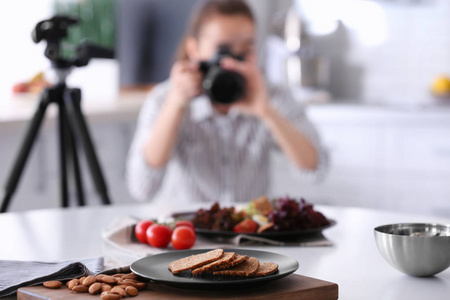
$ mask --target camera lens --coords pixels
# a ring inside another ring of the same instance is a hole
[[[211,70],[205,78],[203,82],[203,88],[206,94],[210,97],[212,101],[225,104],[229,104],[236,101],[243,95],[244,91],[244,81],[243,77],[239,74],[235,72],[224,70],[220,68],[215,68],[215,70]]]

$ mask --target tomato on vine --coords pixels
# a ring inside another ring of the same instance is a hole
[[[163,248],[167,247],[171,240],[172,233],[172,229],[168,226],[163,224],[153,224],[146,230],[147,241],[151,246],[159,248]]]
[[[150,220],[143,220],[139,222],[138,222],[135,227],[135,235],[139,242],[143,243],[147,243],[147,237],[146,232],[148,228],[149,227],[154,224],[154,222]]]
[[[177,250],[189,249],[195,244],[196,238],[195,230],[188,226],[183,225],[175,228],[171,237],[172,246]]]
[[[175,222],[175,227],[183,226],[187,226],[193,229],[194,231],[195,229],[194,225],[191,221],[187,220],[180,220]]]

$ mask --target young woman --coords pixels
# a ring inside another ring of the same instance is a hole
[[[158,85],[151,91],[142,109],[127,163],[127,180],[131,195],[137,199],[152,200],[163,184],[165,192],[160,201],[175,201],[182,203],[218,201],[224,203],[245,202],[267,194],[270,184],[270,154],[273,149],[281,149],[292,165],[292,171],[304,177],[320,178],[326,170],[326,157],[314,128],[306,118],[301,107],[291,99],[287,92],[267,86],[257,65],[255,46],[255,20],[248,6],[241,0],[213,0],[202,2],[193,15],[187,31],[179,49],[177,60],[172,67],[169,80]],[[241,99],[231,104],[220,104],[212,101],[201,91],[202,74],[199,68],[199,62],[211,59],[221,45],[228,45],[232,53],[241,55],[245,60],[236,60],[230,57],[225,58],[220,62],[223,68],[240,73],[245,80],[245,92]]]

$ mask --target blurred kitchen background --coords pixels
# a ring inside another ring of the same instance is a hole
[[[306,112],[317,127],[330,155],[330,171],[322,183],[299,182],[290,176],[286,161],[279,155],[273,156],[273,184],[270,196],[284,196],[303,197],[312,203],[366,207],[450,216],[450,38],[450,1],[440,0],[248,0],[259,22],[258,43],[260,64],[270,82],[288,87],[296,99],[305,105]],[[44,54],[45,43],[33,44],[30,33],[38,21],[49,18],[57,12],[69,12],[80,16],[83,24],[71,30],[68,44],[76,45],[84,38],[116,49],[117,58],[113,60],[93,59],[87,67],[74,69],[68,80],[69,86],[82,88],[84,112],[89,123],[113,203],[133,202],[128,194],[124,179],[125,160],[140,106],[152,85],[167,78],[175,50],[194,0],[47,0],[35,1],[17,0],[0,2],[0,185],[4,185],[27,121],[31,117],[43,82],[52,80],[52,71]],[[10,211],[59,206],[58,189],[58,143],[55,125],[56,110],[50,110],[11,204]],[[82,166],[89,205],[99,205],[100,201],[93,188],[88,170]],[[68,56],[73,48],[66,46]]]

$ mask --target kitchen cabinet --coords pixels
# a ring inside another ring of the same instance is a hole
[[[407,130],[393,130],[392,134],[395,136],[397,149],[392,154],[392,162],[395,163],[397,168],[414,172],[439,173],[448,173],[450,164],[450,127],[440,128],[444,126],[434,126],[426,128],[414,128]]]
[[[312,105],[307,108],[308,115],[317,128],[330,157],[330,170],[325,180],[320,184],[302,183],[284,172],[287,162],[280,154],[274,157],[273,165],[274,183],[272,187],[271,195],[285,195],[302,196],[315,203],[357,206],[443,215],[450,216],[450,186],[448,182],[450,175],[450,107],[441,107],[412,110],[358,105],[329,104],[325,105]]]

